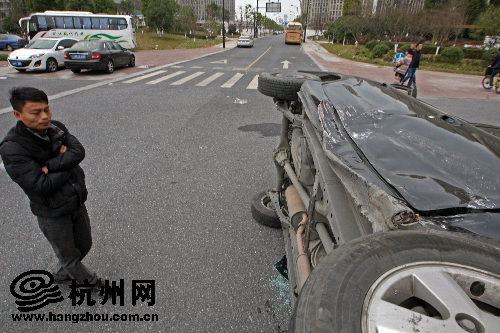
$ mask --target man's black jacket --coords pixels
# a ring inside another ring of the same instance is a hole
[[[79,164],[85,158],[85,150],[77,138],[70,134],[62,123],[53,120],[51,127],[48,131],[50,140],[45,140],[32,132],[19,120],[14,128],[10,130],[0,144],[0,154],[6,170],[9,175],[24,191],[30,200],[30,206],[33,214],[43,217],[56,217],[66,215],[78,209],[87,200],[87,190],[85,184],[85,175]],[[63,154],[59,154],[59,148],[64,145],[68,148]],[[48,166],[48,175],[42,171],[42,166]]]

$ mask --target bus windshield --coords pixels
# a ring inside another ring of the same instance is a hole
[[[287,28],[287,30],[301,30],[301,26],[299,25],[288,25]]]

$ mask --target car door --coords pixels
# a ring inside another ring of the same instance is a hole
[[[8,39],[6,35],[0,35],[0,49],[4,49],[6,48],[6,44],[7,40]]]
[[[111,60],[112,58],[115,68],[121,65],[121,60],[119,57],[118,51],[115,49],[112,43],[113,42],[107,41],[103,44],[105,44],[105,48],[107,55],[108,53]]]
[[[77,40],[67,39],[62,39],[56,44],[54,54],[59,66],[63,66],[64,64],[64,50],[70,47],[77,42],[75,41]],[[62,47],[62,49],[59,48]]]
[[[130,60],[130,58],[126,50],[121,47],[117,42],[110,42],[114,45],[113,46],[117,51],[117,53],[120,58],[120,64],[121,66],[125,66],[129,64]]]

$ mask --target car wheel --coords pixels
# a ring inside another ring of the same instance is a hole
[[[129,66],[130,67],[135,67],[135,57],[133,54],[130,59]]]
[[[421,231],[392,231],[359,238],[336,249],[319,263],[309,277],[300,293],[290,325],[292,332],[422,332],[495,332],[499,326],[500,299],[497,294],[500,287],[500,265],[498,260],[499,246],[493,241],[453,232]]]
[[[262,73],[258,79],[258,90],[263,94],[281,100],[297,101],[298,97],[297,93],[300,89],[303,83],[308,80],[321,81],[321,79],[317,76],[312,74],[297,72],[277,72],[273,73]]]
[[[108,74],[112,74],[114,71],[114,64],[112,60],[110,59],[109,59],[106,66],[105,72]]]
[[[262,225],[275,228],[281,227],[281,223],[276,212],[273,207],[267,191],[261,191],[255,195],[252,199],[251,204],[251,210],[252,216],[255,220],[257,222]]]
[[[81,71],[81,69],[72,69],[70,70],[74,73],[80,73]]]
[[[490,77],[488,76],[486,77],[484,77],[482,81],[483,88],[488,89],[493,88],[490,85]]]
[[[51,58],[48,58],[46,64],[46,71],[49,72],[53,72],[57,71],[58,66],[57,65],[57,61],[55,59]]]
[[[9,43],[6,47],[9,52],[13,51],[14,49]]]

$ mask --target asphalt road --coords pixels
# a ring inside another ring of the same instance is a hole
[[[88,208],[93,228],[94,246],[83,262],[104,278],[114,281],[124,279],[125,305],[72,306],[70,300],[46,306],[34,313],[74,314],[87,312],[99,314],[158,314],[159,322],[14,322],[11,315],[17,313],[15,299],[9,292],[9,286],[16,276],[31,269],[49,269],[54,259],[53,252],[39,230],[23,192],[0,170],[0,249],[2,278],[0,284],[0,326],[3,332],[19,332],[38,331],[65,332],[69,329],[88,332],[145,331],[172,332],[280,332],[286,327],[290,314],[287,285],[272,265],[284,254],[281,231],[261,226],[253,221],[250,212],[250,200],[257,191],[274,187],[275,171],[270,155],[279,135],[280,114],[274,110],[272,99],[260,94],[251,84],[258,72],[282,69],[281,61],[290,60],[290,68],[316,69],[314,63],[296,46],[285,46],[281,36],[256,40],[254,49],[235,49],[172,67],[158,68],[162,73],[133,82],[123,80],[58,98],[50,102],[54,119],[62,121],[86,148],[87,154],[82,166],[86,172],[89,192]],[[37,77],[28,79],[8,78],[0,91],[4,97],[11,86],[30,85],[44,89],[51,95],[64,91],[86,87],[87,81],[45,80]],[[155,280],[155,306],[132,306],[130,294],[132,281],[138,279]],[[11,113],[0,114],[0,127],[4,133],[16,122]],[[198,72],[198,77],[182,84],[171,85]],[[156,80],[180,72],[185,72],[152,85]],[[8,107],[5,97],[0,107]],[[66,297],[70,290],[66,287],[62,291]],[[211,84],[206,79],[217,77]],[[229,87],[235,77],[240,79]],[[197,87],[203,80],[207,85]]]
[[[256,192],[275,186],[275,173],[271,153],[278,139],[281,118],[270,99],[256,91],[256,75],[264,71],[282,70],[286,59],[290,70],[318,70],[316,64],[298,46],[284,45],[284,35],[256,39],[254,49],[234,49],[191,61],[151,69],[143,76],[126,77],[117,72],[116,80],[86,80],[45,79],[43,75],[9,78],[0,82],[0,109],[8,109],[7,92],[12,87],[22,85],[36,86],[57,97],[50,102],[54,119],[62,121],[86,148],[87,155],[81,166],[86,170],[89,195],[87,203],[93,229],[94,247],[83,262],[104,278],[113,281],[124,280],[124,306],[107,304],[73,306],[68,299],[33,312],[39,314],[121,314],[158,315],[158,321],[59,322],[13,321],[12,314],[20,314],[9,290],[11,282],[20,274],[33,269],[50,269],[54,259],[53,251],[37,227],[36,219],[30,214],[25,194],[0,170],[0,321],[1,332],[69,331],[96,332],[284,332],[291,313],[286,282],[272,266],[284,253],[281,231],[261,226],[253,221],[250,212],[250,200]],[[151,306],[141,302],[133,307],[131,297],[132,280],[155,280],[155,304]],[[465,115],[469,105],[475,105],[476,117],[482,104],[475,101],[465,102],[458,99],[438,99],[430,102],[445,104],[445,110],[463,110]],[[12,113],[0,113],[1,137],[16,123]],[[478,122],[492,122],[489,118],[479,116]],[[70,292],[67,286],[61,290],[66,298]]]

